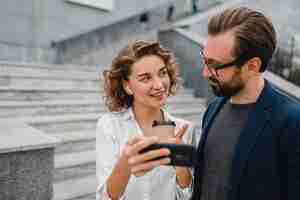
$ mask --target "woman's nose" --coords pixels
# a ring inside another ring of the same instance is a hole
[[[163,86],[163,82],[160,78],[156,78],[153,83],[153,88],[157,89],[161,89]]]

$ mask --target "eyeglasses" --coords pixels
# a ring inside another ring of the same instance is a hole
[[[217,76],[218,76],[218,75],[217,71],[223,69],[234,66],[240,66],[245,62],[239,58],[235,59],[235,60],[228,63],[222,64],[216,63],[212,64],[208,63],[202,51],[200,51],[200,59],[202,60],[202,64],[207,67],[210,72],[211,73]]]

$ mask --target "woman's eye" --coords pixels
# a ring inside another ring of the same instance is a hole
[[[150,77],[144,77],[139,80],[142,82],[146,82],[150,80]]]
[[[168,74],[167,70],[165,70],[161,72],[160,75],[162,76],[166,76]]]

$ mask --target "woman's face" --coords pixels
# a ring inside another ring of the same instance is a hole
[[[147,55],[142,58],[132,65],[131,69],[131,73],[128,81],[126,81],[124,85],[125,89],[128,93],[133,95],[133,106],[144,106],[152,108],[159,108],[165,104],[167,99],[170,86],[170,79],[167,68],[163,60],[159,56],[153,55]]]

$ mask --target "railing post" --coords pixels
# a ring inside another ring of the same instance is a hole
[[[21,122],[2,120],[0,122],[0,200],[52,200],[53,191],[52,184],[53,180],[54,158],[54,147],[59,142],[57,139],[50,137],[31,127]]]

